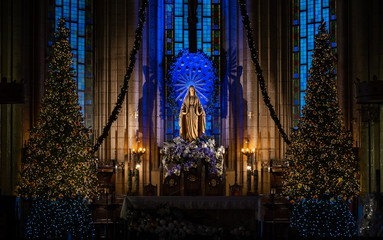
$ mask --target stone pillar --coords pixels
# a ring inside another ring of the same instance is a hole
[[[367,193],[375,191],[375,170],[379,169],[382,170],[383,155],[381,150],[383,145],[380,134],[382,130],[381,125],[380,109],[382,104],[356,104],[354,87],[355,82],[364,81],[372,81],[375,75],[378,81],[383,80],[383,48],[379,45],[383,38],[383,18],[382,14],[383,8],[383,2],[376,0],[369,1],[355,0],[348,1],[344,0],[337,0],[337,30],[338,38],[337,42],[338,52],[338,68],[337,79],[339,99],[345,122],[346,127],[352,131],[355,142],[355,147],[360,148],[360,158],[361,180],[362,193]]]
[[[138,2],[133,0],[129,1],[115,0],[110,1],[94,0],[95,18],[95,43],[96,47],[95,56],[95,76],[94,127],[95,138],[100,136],[117,101],[117,97],[120,92],[129,62],[129,54],[135,39],[135,31],[138,20]],[[127,164],[130,157],[129,149],[136,147],[136,138],[138,123],[138,70],[137,66],[140,66],[140,54],[137,55],[136,67],[129,81],[129,86],[125,101],[119,114],[117,120],[113,123],[108,136],[96,154],[101,161],[106,162],[113,160],[120,164],[124,163],[127,171]],[[128,173],[117,170],[116,191],[119,194],[126,192],[126,183],[123,177]]]
[[[227,61],[236,67],[229,67],[230,75],[228,83],[229,88],[228,95],[229,103],[228,112],[229,126],[236,126],[223,131],[224,139],[229,139],[229,161],[234,165],[236,158],[238,179],[241,185],[246,184],[246,158],[240,155],[241,148],[256,148],[257,169],[259,170],[259,188],[262,193],[269,193],[269,175],[266,170],[260,171],[262,166],[267,167],[271,159],[280,159],[284,157],[286,145],[283,141],[266,105],[260,90],[257,77],[249,48],[245,29],[243,27],[239,6],[234,6],[230,1],[230,7],[222,15],[230,14],[223,27],[229,27],[223,38],[227,41],[227,48],[238,49],[233,55],[229,50],[230,60]],[[271,102],[283,127],[288,134],[291,123],[291,96],[290,57],[290,2],[274,0],[272,1],[249,1],[247,6],[256,46],[267,89]]]
[[[26,85],[25,100],[25,104],[4,104],[0,105],[0,135],[0,153],[1,157],[0,162],[0,184],[1,194],[6,195],[14,195],[21,163],[23,143],[29,138],[29,131],[37,119],[43,90],[42,91],[43,82],[45,75],[45,63],[47,43],[46,41],[47,21],[47,1],[40,1],[33,2],[22,0],[6,0],[0,2],[0,28],[2,32],[0,40],[0,78],[6,77],[8,82],[15,81],[18,83],[22,82]]]

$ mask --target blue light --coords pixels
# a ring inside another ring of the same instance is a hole
[[[205,110],[212,103],[214,91],[214,85],[217,78],[213,64],[209,58],[205,54],[201,52],[193,53],[189,53],[188,50],[183,50],[180,55],[170,69],[170,73],[171,79],[169,79],[168,85],[172,86],[175,92],[175,98],[178,105],[178,110],[182,106],[183,99],[186,94],[189,87],[194,86],[201,103]],[[207,115],[211,113],[206,112]]]
[[[291,226],[296,227],[299,233],[303,237],[330,237],[334,238],[338,237],[353,237],[356,233],[356,228],[357,226],[353,216],[345,203],[338,199],[330,200],[325,199],[321,200],[315,200],[311,199],[309,200],[304,200],[295,205],[292,212],[291,221]]]

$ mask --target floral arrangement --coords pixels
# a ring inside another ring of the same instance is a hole
[[[215,174],[221,178],[223,174],[223,163],[224,147],[222,146],[216,148],[214,139],[205,136],[190,142],[186,142],[183,138],[179,137],[174,138],[172,141],[164,143],[164,146],[161,150],[161,156],[162,164],[166,172],[166,177],[174,174],[180,177],[181,171],[189,171],[190,168],[196,168],[201,165],[206,164],[210,174]]]

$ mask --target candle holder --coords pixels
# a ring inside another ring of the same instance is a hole
[[[251,177],[254,176],[254,187],[257,188],[258,182],[257,183],[258,177],[258,175],[256,167],[253,170],[254,162],[255,149],[243,148],[242,147],[241,152],[242,154],[246,156],[247,156],[247,186],[248,192],[251,192]],[[254,191],[256,192],[256,188]]]
[[[140,148],[138,149],[132,149],[133,158],[134,162],[133,161],[135,168],[133,172],[133,176],[135,177],[134,182],[135,190],[137,194],[139,190],[139,170],[141,167],[141,157],[146,151],[146,149],[144,148]]]
[[[144,148],[135,149],[133,148],[132,150],[133,158],[135,162],[135,169],[139,169],[141,166],[141,157],[146,151],[146,149]]]

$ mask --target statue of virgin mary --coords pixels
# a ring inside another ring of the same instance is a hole
[[[190,86],[182,104],[180,113],[179,118],[180,136],[187,141],[191,141],[200,137],[205,133],[206,125],[205,112],[202,106],[195,90],[194,86]]]

